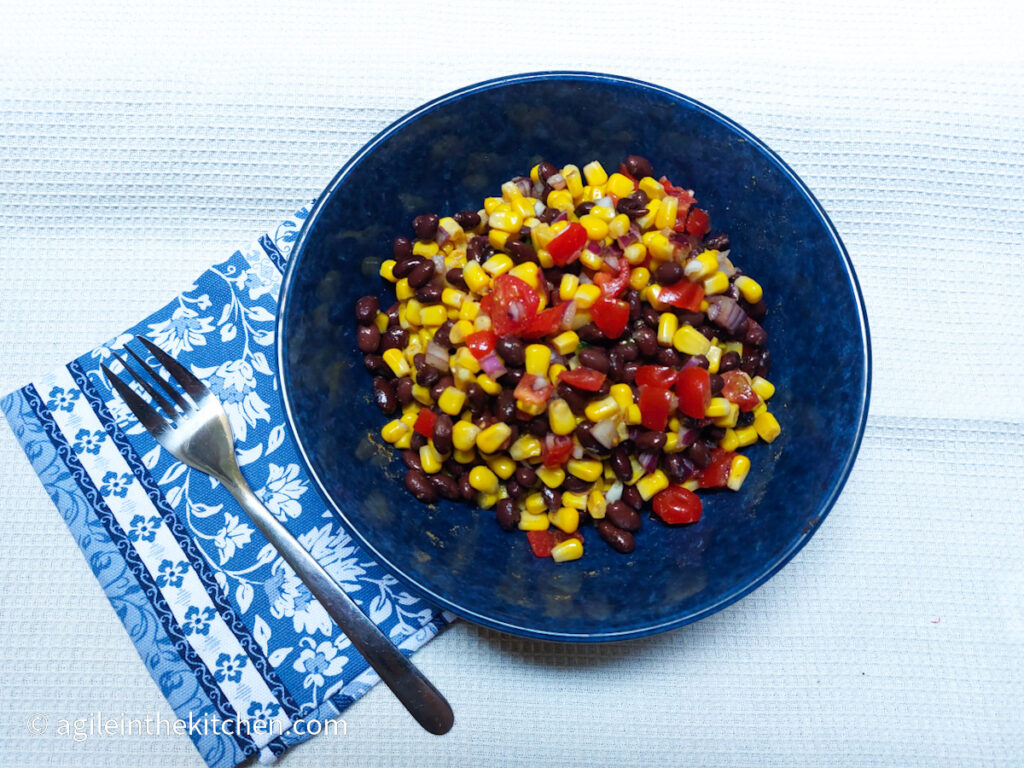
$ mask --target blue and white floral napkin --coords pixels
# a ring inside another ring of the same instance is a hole
[[[300,581],[217,482],[177,461],[156,444],[110,387],[99,367],[136,334],[147,336],[205,380],[229,413],[244,474],[270,509],[401,648],[411,653],[431,639],[454,617],[403,591],[394,579],[362,552],[321,500],[304,471],[284,417],[277,388],[274,351],[276,307],[285,262],[309,209],[302,209],[278,228],[209,270],[171,302],[117,338],[1,399],[0,407],[114,607],[151,674],[179,718],[205,724],[187,731],[211,768],[231,768],[257,751],[265,762],[307,737],[310,721],[334,718],[378,680]],[[248,728],[216,727],[215,720],[247,720]]]

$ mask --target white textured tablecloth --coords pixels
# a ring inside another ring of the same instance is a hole
[[[684,630],[628,644],[581,647],[528,642],[460,623],[417,655],[417,661],[450,698],[457,712],[457,728],[440,740],[419,731],[386,690],[377,689],[346,712],[348,734],[315,738],[282,758],[282,765],[677,765],[1018,766],[1024,763],[1024,324],[1021,307],[1024,266],[1024,70],[1014,4],[919,3],[893,12],[874,2],[796,9],[778,4],[556,4],[521,2],[360,5],[174,3],[148,9],[134,3],[5,8],[0,65],[0,390],[6,392],[102,341],[151,311],[200,272],[311,198],[366,139],[409,108],[461,85],[501,74],[547,68],[593,69],[640,77],[682,91],[730,115],[777,149],[822,200],[847,244],[866,295],[874,352],[872,412],[859,460],[841,499],[810,544],[766,586],[723,612]],[[35,766],[203,765],[184,736],[34,736],[28,718],[173,717],[10,432],[0,428],[0,754],[5,764]]]

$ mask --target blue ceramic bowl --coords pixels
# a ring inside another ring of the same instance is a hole
[[[566,72],[512,76],[467,87],[424,105],[386,128],[348,161],[317,201],[289,260],[280,306],[279,367],[288,417],[319,490],[363,546],[411,590],[472,621],[516,634],[563,641],[599,641],[632,638],[678,627],[720,610],[766,581],[806,543],[838,497],[857,453],[867,414],[870,374],[867,320],[853,268],[833,225],[809,190],[777,155],[742,127],[700,103],[663,88],[620,77]],[[701,205],[710,211],[713,229],[731,234],[733,260],[763,285],[767,302],[773,381],[778,388],[771,405],[783,428],[780,439],[748,449],[753,468],[740,493],[705,494],[703,519],[693,526],[671,528],[648,519],[630,556],[616,554],[587,527],[584,559],[563,564],[533,557],[524,534],[503,534],[490,511],[446,502],[430,508],[414,501],[402,487],[402,463],[378,435],[385,418],[371,402],[371,382],[355,344],[354,302],[369,292],[390,305],[389,288],[376,274],[394,236],[408,233],[414,215],[475,208],[506,179],[523,173],[541,159],[581,165],[595,158],[611,169],[633,152],[650,158],[657,172],[695,190]]]

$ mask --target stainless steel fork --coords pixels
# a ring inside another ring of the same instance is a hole
[[[362,611],[314,558],[256,496],[241,473],[235,456],[233,435],[223,406],[204,384],[174,358],[145,338],[137,336],[137,340],[151,353],[184,391],[180,392],[126,344],[125,349],[141,370],[135,370],[121,356],[113,355],[146,392],[163,415],[104,365],[103,370],[111,384],[151,435],[173,456],[187,465],[218,479],[233,496],[270,543],[274,546],[374,670],[425,730],[438,735],[448,732],[455,721],[452,709],[443,696]]]

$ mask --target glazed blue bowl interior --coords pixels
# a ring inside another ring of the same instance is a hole
[[[619,640],[669,629],[711,614],[763,583],[800,549],[832,506],[850,470],[866,419],[870,369],[866,318],[855,277],[838,235],[815,199],[785,164],[757,139],[723,116],[674,92],[629,79],[574,73],[541,73],[482,83],[431,102],[386,129],[349,161],[318,201],[290,259],[281,306],[278,350],[284,397],[293,428],[321,491],[365,548],[412,590],[470,620],[518,634],[567,641]],[[491,511],[445,501],[429,508],[413,500],[402,486],[403,465],[378,434],[386,419],[372,403],[371,382],[355,344],[354,302],[365,294],[376,294],[387,307],[394,295],[376,271],[396,235],[408,235],[414,215],[475,208],[505,180],[525,172],[540,159],[580,165],[597,158],[610,170],[631,153],[649,157],[656,171],[693,190],[712,218],[712,230],[730,234],[733,261],[762,284],[770,311],[765,323],[773,359],[770,377],[778,389],[770,405],[784,430],[776,442],[747,449],[753,468],[741,491],[705,494],[703,520],[692,526],[670,527],[646,518],[632,555],[614,553],[588,526],[583,559],[562,564],[532,556],[525,535],[501,532]]]

